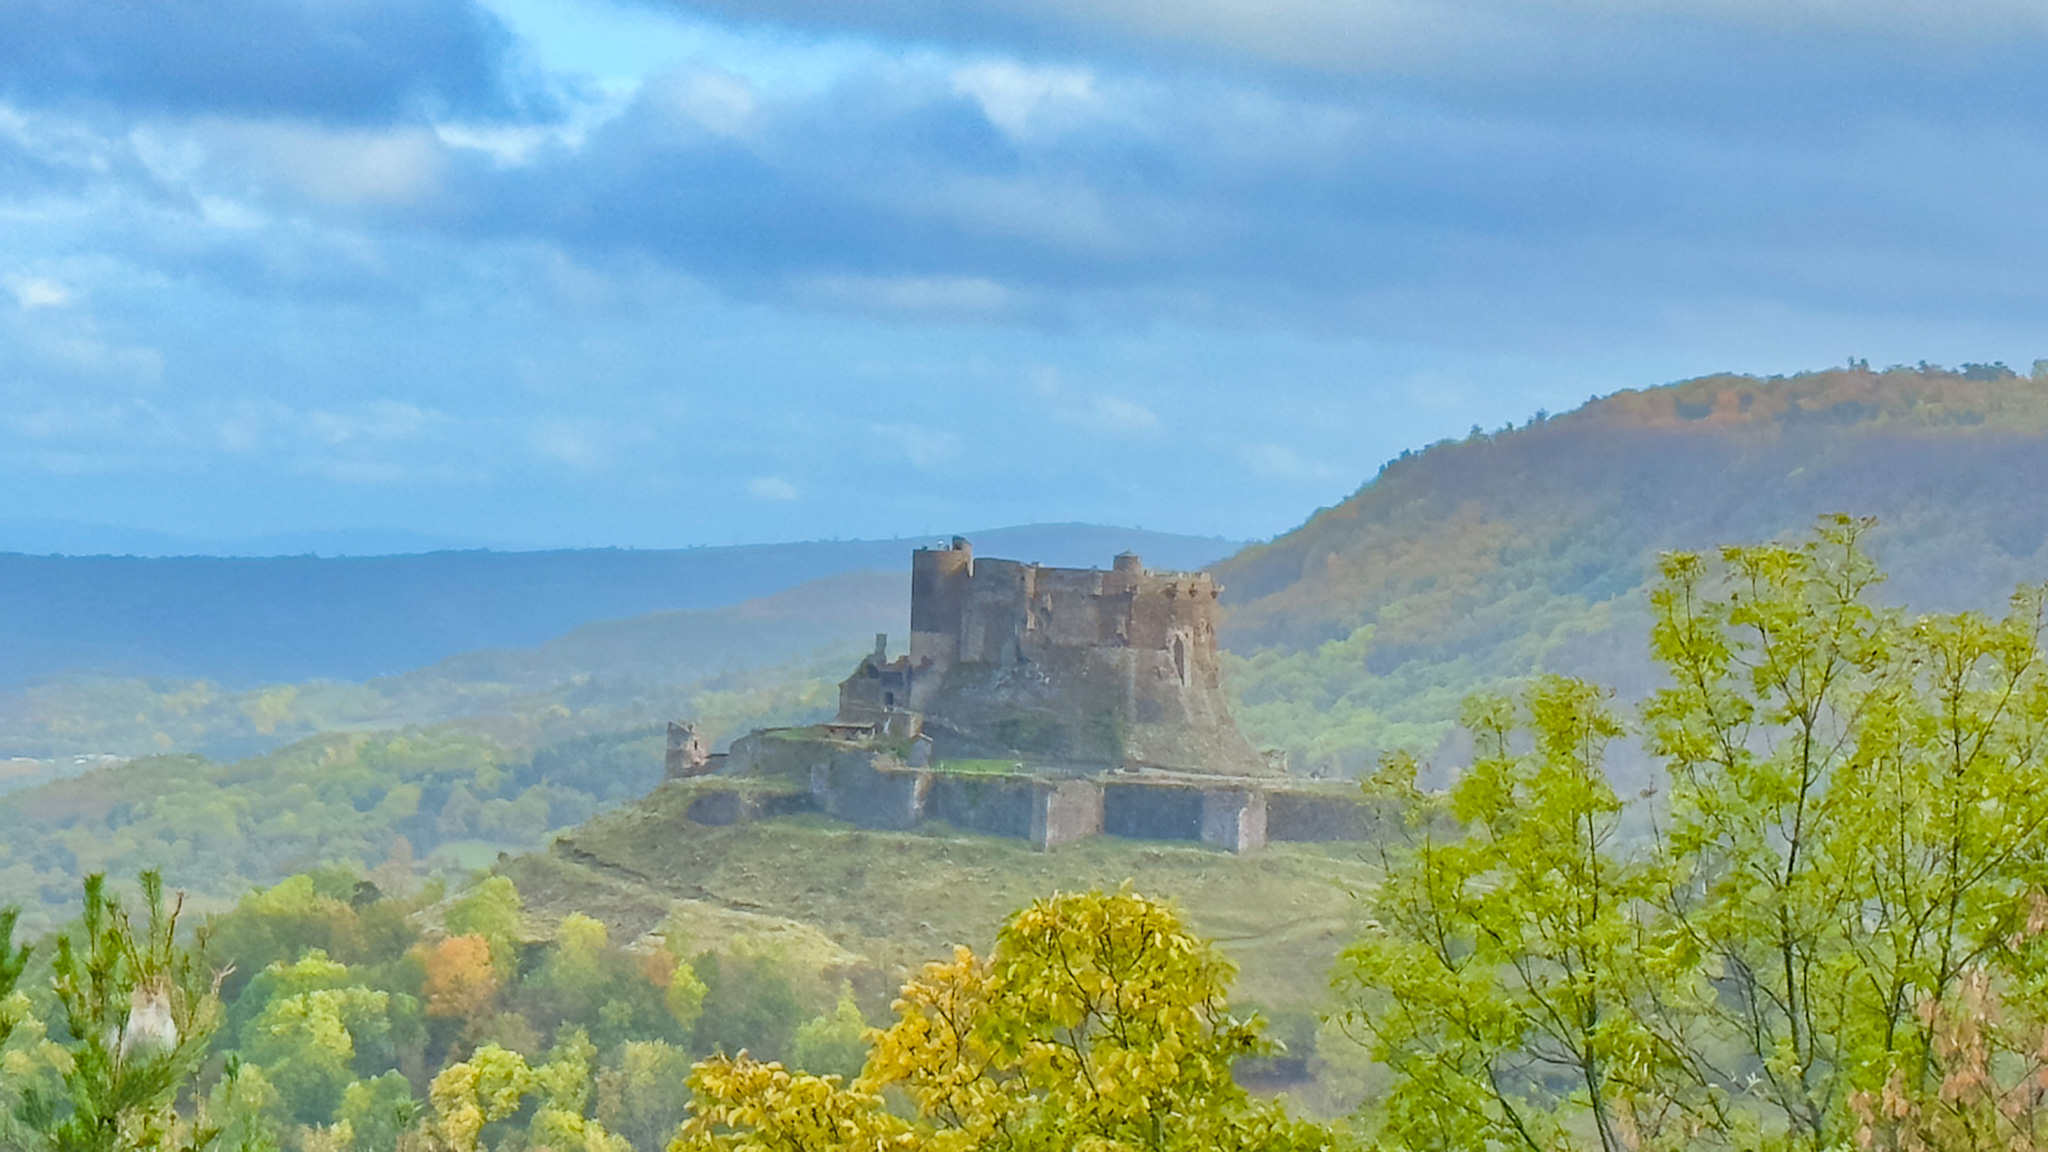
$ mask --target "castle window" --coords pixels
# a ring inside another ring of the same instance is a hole
[[[1184,638],[1178,635],[1173,639],[1172,654],[1177,675],[1183,686],[1188,683],[1187,649]]]
[[[895,705],[895,693],[889,692],[884,695],[885,701],[885,707],[893,708]]]

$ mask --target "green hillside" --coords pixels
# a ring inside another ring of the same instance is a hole
[[[1214,566],[1230,606],[1224,637],[1242,722],[1257,741],[1290,749],[1298,766],[1355,770],[1393,747],[1431,751],[1450,733],[1460,702],[1469,691],[1544,668],[1589,675],[1634,695],[1649,686],[1641,590],[1659,551],[1768,539],[1805,528],[1817,514],[1839,511],[1881,519],[1873,550],[1892,574],[1888,597],[1927,610],[1995,606],[2017,582],[2048,579],[2048,382],[2019,377],[1994,365],[1965,370],[1855,368],[1768,379],[1723,375],[1605,397],[1567,414],[1402,455],[1346,501],[1317,513],[1298,529]]]
[[[536,648],[473,652],[415,672],[361,684],[311,683],[233,692],[212,684],[80,679],[42,685],[0,712],[0,742],[44,759],[15,760],[0,781],[0,903],[26,902],[41,923],[75,900],[79,875],[99,869],[121,876],[154,866],[205,903],[221,903],[292,872],[333,863],[365,867],[397,856],[431,872],[459,874],[507,852],[536,848],[549,833],[645,793],[661,779],[662,726],[671,718],[693,718],[716,740],[758,725],[812,721],[831,712],[834,684],[878,631],[903,632],[906,602],[900,574],[857,571],[728,608],[591,623]],[[106,765],[67,754],[83,748],[138,758]]]
[[[902,637],[907,626],[907,583],[900,573],[860,571],[819,579],[779,593],[719,609],[664,612],[587,624],[536,647],[471,651],[405,674],[356,683],[318,681],[235,690],[210,681],[69,677],[0,695],[0,758],[22,757],[10,775],[0,775],[0,793],[81,767],[76,756],[191,753],[224,760],[265,754],[293,741],[324,733],[374,731],[487,717],[519,718],[562,707],[583,716],[630,714],[641,724],[694,712],[662,712],[719,678],[756,684],[777,678],[839,677],[882,630]]]

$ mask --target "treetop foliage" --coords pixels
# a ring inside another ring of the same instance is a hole
[[[2048,1140],[2048,1113],[2038,1089],[2048,1065],[2048,681],[2042,589],[2021,589],[2001,619],[1969,613],[1912,617],[1871,603],[1880,574],[1861,547],[1869,523],[1834,517],[1805,542],[1668,556],[1655,596],[1654,650],[1669,679],[1644,707],[1644,737],[1665,771],[1656,793],[1623,803],[1600,770],[1605,746],[1624,731],[1600,689],[1561,677],[1539,679],[1516,700],[1479,700],[1468,714],[1477,749],[1472,768],[1442,794],[1416,788],[1412,762],[1390,761],[1375,786],[1409,813],[1406,840],[1384,846],[1387,880],[1369,900],[1375,922],[1337,971],[1350,1026],[1394,1076],[1373,1116],[1383,1140],[1411,1148],[2039,1148]]]
[[[960,947],[952,960],[928,965],[894,1003],[895,1023],[876,1033],[863,1071],[850,1084],[740,1054],[707,1060],[692,1074],[693,1112],[671,1152],[699,1149],[1136,1149],[1303,1149],[1335,1147],[1336,1136],[1248,1096],[1230,1076],[1235,1058],[1267,1049],[1256,1020],[1235,1020],[1225,1006],[1233,969],[1210,945],[1186,931],[1170,907],[1127,891],[1062,895],[1034,902],[1006,923],[986,959]],[[899,1116],[884,1105],[889,1092],[902,1092],[916,1114]]]

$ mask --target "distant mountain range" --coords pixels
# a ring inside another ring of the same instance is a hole
[[[209,680],[232,686],[325,679],[359,680],[416,669],[465,651],[536,646],[592,622],[662,612],[716,609],[780,592],[806,582],[856,571],[906,571],[911,548],[932,543],[929,537],[817,542],[680,550],[469,551],[366,557],[177,557],[0,555],[0,686],[63,673]],[[985,553],[1063,565],[1106,565],[1117,551],[1137,551],[1157,567],[1197,569],[1237,550],[1231,540],[1062,523],[968,532]]]
[[[0,552],[32,555],[170,557],[379,556],[457,550],[521,551],[534,549],[507,542],[375,528],[282,532],[230,538],[206,538],[66,519],[21,517],[0,519]]]

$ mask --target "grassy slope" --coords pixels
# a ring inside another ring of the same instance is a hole
[[[1838,371],[1778,379],[1720,376],[1610,397],[1525,428],[1440,444],[1392,463],[1372,482],[1293,532],[1216,565],[1230,608],[1224,636],[1242,721],[1256,740],[1291,748],[1298,764],[1333,763],[1354,769],[1394,746],[1430,750],[1446,737],[1465,694],[1544,668],[1593,676],[1633,696],[1650,686],[1643,590],[1660,551],[1769,539],[1804,530],[1817,514],[1840,511],[1882,519],[1873,547],[1895,576],[1888,595],[1911,606],[1996,608],[2017,581],[2048,578],[2048,507],[2035,495],[2048,486],[2048,384],[2014,378],[1972,379],[1943,371]]]
[[[545,852],[511,861],[501,869],[518,883],[531,911],[544,919],[579,910],[608,920],[615,933],[633,937],[657,926],[677,902],[745,914],[765,926],[788,920],[815,928],[892,980],[962,943],[983,951],[1005,917],[1037,897],[1130,881],[1139,891],[1174,899],[1198,930],[1216,940],[1242,968],[1240,996],[1270,1011],[1303,1014],[1324,1006],[1329,968],[1340,947],[1356,934],[1349,893],[1373,878],[1356,847],[1275,846],[1264,853],[1238,858],[1196,846],[1097,839],[1049,853],[1034,853],[1025,843],[981,836],[862,832],[809,816],[725,827],[700,827],[682,817],[689,789],[670,783],[635,805],[598,817]]]

